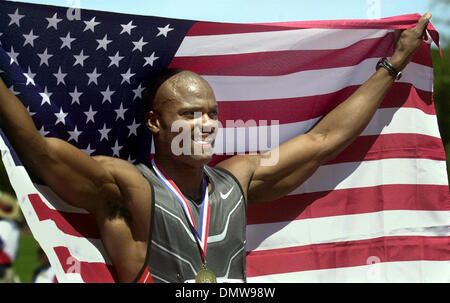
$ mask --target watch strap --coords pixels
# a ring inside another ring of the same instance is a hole
[[[377,70],[382,67],[386,69],[392,76],[395,80],[399,80],[401,78],[402,74],[403,73],[394,68],[387,58],[383,58],[379,60],[377,64],[376,69]]]

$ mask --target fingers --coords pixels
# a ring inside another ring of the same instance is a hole
[[[422,37],[432,16],[431,13],[428,12],[422,16],[419,20],[417,25],[416,25],[415,29],[421,37]]]

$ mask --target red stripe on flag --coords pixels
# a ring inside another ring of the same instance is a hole
[[[191,27],[187,34],[189,36],[215,35],[271,31],[307,28],[349,29],[402,29],[414,27],[420,18],[420,14],[410,14],[408,15],[404,15],[378,19],[368,20],[369,19],[339,20],[300,21],[290,22],[266,23],[255,23],[245,24],[229,23],[207,22],[198,22]],[[435,28],[430,24],[428,28],[430,30],[435,30]]]
[[[40,221],[48,220],[52,220],[60,230],[67,234],[78,237],[95,238],[100,238],[100,236],[95,219],[91,214],[72,213],[54,210],[49,208],[42,200],[38,194],[29,194],[28,197]]]
[[[114,283],[116,275],[112,266],[108,266],[104,263],[98,262],[81,262],[76,258],[72,256],[67,248],[62,246],[60,247],[54,247],[54,250],[65,273],[76,273],[80,274],[84,282],[95,283]]]
[[[249,252],[248,257],[252,266],[247,266],[247,276],[249,277],[272,274],[324,269],[338,268],[367,265],[369,264],[370,257],[375,257],[379,258],[380,262],[391,262],[425,260],[445,261],[448,260],[448,251],[449,239],[446,237],[383,237],[373,239],[333,243],[319,244],[272,250]]]
[[[392,55],[394,39],[394,33],[388,33],[385,37],[361,40],[354,44],[345,48],[340,49],[320,50],[296,50],[274,51],[241,54],[209,56],[185,57],[174,57],[169,67],[188,69],[202,75],[264,76],[274,76],[310,70],[314,70],[341,67],[356,65],[368,58],[387,57]]]
[[[291,195],[286,196],[280,199],[268,202],[252,204],[248,209],[248,213],[247,224],[254,224],[273,223],[283,221],[287,221],[334,216],[367,213],[388,210],[421,210],[436,211],[448,209],[449,198],[449,191],[448,186],[434,185],[404,184],[396,184],[394,185],[383,185],[371,187],[346,189]]]
[[[257,121],[262,120],[269,121],[274,120],[278,120],[280,124],[292,123],[312,119],[326,114],[354,93],[360,86],[350,86],[329,94],[294,98],[247,101],[219,101],[219,120],[225,126],[227,120],[241,120],[246,121],[253,120]],[[406,83],[394,83],[393,87],[386,96],[379,108],[395,108],[399,107],[418,108],[427,114],[434,115],[436,114],[434,106],[432,102],[432,93],[415,88],[412,84]]]
[[[292,30],[300,28],[292,27],[288,27],[281,25],[277,25],[276,23],[263,25],[258,23],[249,24],[229,23],[209,22],[199,21],[194,24],[190,29],[186,35],[187,36],[201,36],[210,35],[233,34],[245,33],[262,32],[274,31],[287,30]]]
[[[394,33],[388,33],[385,37],[361,40],[354,44],[342,49],[319,50],[295,50],[273,51],[227,55],[195,56],[174,57],[169,66],[171,68],[180,68],[190,70],[199,74],[204,75],[257,76],[275,76],[310,70],[314,70],[343,67],[356,65],[368,58],[388,57],[392,56],[394,41]],[[412,57],[412,62],[431,67],[432,63],[429,53],[429,45],[423,42],[417,53]]]
[[[419,158],[445,161],[445,153],[441,139],[431,136],[416,134],[386,134],[384,135],[360,136],[334,159],[326,164],[333,164],[338,163],[376,160],[398,158]]]
[[[398,158],[421,158],[445,161],[445,153],[441,139],[435,137],[412,133],[414,134],[391,134],[364,136],[360,136],[335,158],[326,164],[375,160]],[[208,165],[213,167],[220,162],[229,158],[234,155],[219,155],[215,154]]]

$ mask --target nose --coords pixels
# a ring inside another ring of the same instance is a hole
[[[199,113],[194,113],[196,114],[195,121],[196,128],[200,129],[202,133],[211,133],[215,132],[218,126],[218,122],[216,119],[209,117],[211,116],[207,113],[203,113],[197,112]]]
[[[214,118],[211,118],[210,115],[204,113],[202,122],[203,126],[205,132],[213,132],[217,129],[218,125],[218,120]]]

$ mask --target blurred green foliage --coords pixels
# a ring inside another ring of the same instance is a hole
[[[450,47],[448,47],[442,51],[443,55],[441,58],[438,49],[432,49],[432,56],[434,71],[434,99],[441,136],[446,153],[447,165],[447,173],[450,177],[450,103]]]

